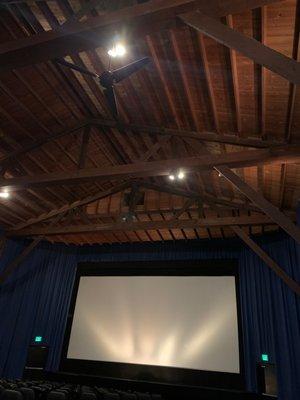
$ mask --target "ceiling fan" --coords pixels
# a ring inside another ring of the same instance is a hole
[[[83,67],[68,62],[63,59],[56,59],[55,62],[59,64],[88,75],[98,79],[103,89],[104,95],[112,113],[115,118],[118,116],[118,112],[114,89],[114,84],[122,81],[127,78],[132,74],[138,71],[147,65],[150,61],[149,57],[145,57],[119,68],[112,71],[106,70],[101,74],[99,75]]]

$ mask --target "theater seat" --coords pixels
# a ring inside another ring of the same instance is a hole
[[[89,386],[83,385],[81,388],[82,393],[89,393],[93,392],[92,393],[94,392],[92,388]]]
[[[116,393],[110,393],[108,392],[104,394],[103,399],[104,400],[120,400],[120,398],[118,394]]]
[[[147,393],[137,393],[137,396],[138,400],[151,400],[151,395]]]
[[[6,389],[1,393],[0,398],[0,400],[23,400],[22,394],[18,391],[16,390]]]
[[[66,393],[65,393],[61,391],[52,391],[47,394],[47,400],[66,400],[67,396]]]
[[[81,393],[80,398],[80,400],[97,400],[97,398],[96,394],[91,391],[89,392],[87,392]]]
[[[135,394],[131,393],[122,392],[121,395],[121,399],[124,400],[137,400],[137,398]]]
[[[19,393],[20,391],[23,397],[23,400],[35,400],[35,395],[34,391],[30,388],[26,387],[22,387],[18,389]]]

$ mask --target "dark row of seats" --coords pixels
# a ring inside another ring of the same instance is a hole
[[[162,400],[161,395],[154,394],[125,391],[115,389],[98,387],[93,387],[81,385],[68,384],[59,382],[15,380],[0,379],[0,400]]]

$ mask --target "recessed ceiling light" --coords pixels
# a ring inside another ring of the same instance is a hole
[[[181,171],[179,171],[178,176],[177,174],[178,179],[182,180],[183,178],[184,180],[185,174]]]
[[[5,191],[1,191],[3,192],[0,192],[0,197],[3,198],[8,198],[9,196],[9,192]]]
[[[174,181],[175,180],[175,176],[172,174],[170,174],[169,177],[170,180]]]
[[[121,57],[126,53],[126,49],[124,45],[120,43],[118,43],[115,45],[110,49],[108,51],[109,56],[113,57],[113,58],[117,57]]]

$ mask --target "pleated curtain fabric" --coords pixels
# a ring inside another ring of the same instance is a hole
[[[263,263],[254,253],[237,240],[212,240],[169,243],[151,243],[76,247],[43,243],[28,257],[18,269],[0,289],[0,376],[13,377],[21,377],[26,360],[28,347],[34,335],[39,334],[49,346],[49,353],[47,369],[53,371],[58,370],[67,315],[77,264],[82,261],[109,261],[113,262],[130,261],[186,259],[200,260],[216,258],[239,259],[240,293],[242,311],[243,341],[247,389],[256,391],[256,380],[255,365],[260,359],[260,354],[269,353],[271,362],[277,364],[280,396],[281,400],[295,400],[300,398],[300,300]],[[259,239],[259,243],[292,277],[300,282],[300,250],[293,240],[282,234]],[[8,241],[0,261],[0,271],[27,245],[23,242]]]

